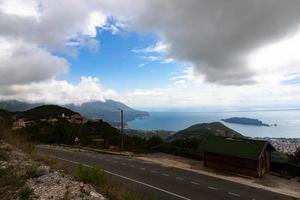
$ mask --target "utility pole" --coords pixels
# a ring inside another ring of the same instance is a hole
[[[120,129],[121,128],[120,130],[121,134],[121,150],[125,149],[124,148],[124,141],[123,134],[124,136],[124,132],[123,128],[124,130],[123,117],[123,110],[122,109],[118,109],[121,111],[121,117],[120,115],[121,119],[121,123],[120,121],[121,125]]]

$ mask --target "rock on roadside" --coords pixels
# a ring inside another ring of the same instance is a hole
[[[93,186],[75,180],[72,176],[68,175],[56,170],[50,169],[50,167],[43,164],[43,163],[32,160],[29,156],[13,146],[2,141],[0,141],[0,149],[6,151],[8,155],[7,161],[1,161],[0,166],[2,169],[11,168],[20,176],[26,176],[28,172],[28,167],[32,166],[36,166],[35,170],[36,172],[35,176],[26,180],[26,184],[32,191],[31,199],[42,200],[49,200],[47,199],[55,200],[68,199],[77,200],[105,200],[107,199],[97,192]]]

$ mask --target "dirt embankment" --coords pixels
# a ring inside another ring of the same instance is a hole
[[[43,163],[32,160],[29,156],[13,146],[0,141],[0,199],[5,199],[9,200],[18,199],[31,199],[40,200],[51,199],[53,200],[70,199],[99,200],[106,200],[101,194],[97,193],[93,186],[76,181],[74,177],[67,175],[60,171],[52,169],[48,166],[44,165]]]

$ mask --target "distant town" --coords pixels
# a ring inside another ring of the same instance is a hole
[[[255,138],[253,139],[258,139],[265,140],[269,141],[277,151],[285,153],[290,153],[295,152],[297,148],[300,148],[300,138],[281,138],[263,137],[258,137],[260,138]]]

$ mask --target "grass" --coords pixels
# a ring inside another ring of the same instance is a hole
[[[80,163],[77,170],[77,176],[81,181],[93,184],[99,186],[104,186],[106,183],[106,179],[104,170],[101,169],[96,167],[82,167],[84,166]]]
[[[19,199],[22,200],[27,200],[31,199],[31,194],[32,196],[33,191],[32,189],[25,185],[25,186],[22,187],[19,193]]]
[[[150,198],[145,197],[137,193],[128,192],[124,194],[123,199],[124,200],[158,200],[157,196],[155,195]]]
[[[25,137],[22,135],[16,133],[9,128],[5,128],[7,129],[2,129],[0,132],[0,139],[2,139],[8,143],[12,144],[13,146],[17,147],[25,152],[25,153],[30,154],[35,151],[35,146],[31,143],[27,141],[26,137]]]
[[[7,170],[5,169],[0,168],[0,181],[1,179],[1,178],[5,176],[6,174],[7,176]]]
[[[39,170],[37,165],[35,164],[31,164],[33,165],[28,166],[25,173],[27,179],[28,178],[36,178],[42,175],[43,174],[41,170]]]
[[[15,191],[19,191],[24,185],[26,180],[24,176],[17,176],[12,168],[7,168],[5,169],[0,169],[0,199],[18,199],[18,195],[20,195]]]
[[[0,150],[0,161],[7,161],[8,159],[8,154],[5,150],[1,149]]]
[[[72,175],[76,177],[80,180],[84,182],[89,183],[95,186],[100,193],[105,195],[108,199],[113,200],[155,200],[159,199],[154,196],[150,198],[145,197],[133,191],[132,185],[122,183],[117,180],[111,180],[108,182],[104,172],[101,168],[97,168],[83,167],[82,163],[77,168],[69,168],[71,167],[57,162],[50,158],[46,156],[38,154],[35,150],[34,145],[28,141],[25,137],[14,132],[8,129],[5,130],[0,132],[0,139],[4,139],[8,143],[12,144],[31,156],[32,159],[39,162],[42,162],[54,169],[63,169],[67,173]],[[31,199],[32,194],[32,190],[28,186],[24,185],[27,178],[32,178],[40,176],[40,172],[38,172],[38,168],[36,165],[28,166],[25,176],[17,177],[12,170],[8,169],[0,169],[0,199],[17,199],[26,200]],[[6,153],[0,152],[0,159],[6,159]],[[68,197],[68,193],[66,193],[65,198],[66,200]],[[14,192],[16,191],[20,191],[19,193]]]
[[[158,199],[155,195],[150,198],[144,196],[132,191],[132,186],[128,185],[124,185],[124,183],[119,183],[118,181],[114,180],[107,181],[104,170],[94,167],[85,167],[81,164],[80,163],[77,167],[76,174],[75,174],[79,179],[81,181],[92,184],[99,187],[100,190],[102,194],[106,195],[108,199],[115,200],[158,200]]]

